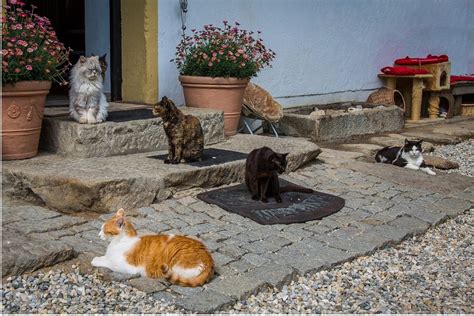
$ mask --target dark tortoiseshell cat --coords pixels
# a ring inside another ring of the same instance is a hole
[[[108,64],[106,60],[106,54],[107,56],[106,52],[105,54],[99,57],[99,62],[101,70],[101,74],[102,74],[103,81],[105,81],[105,77],[108,66]]]
[[[252,195],[252,199],[256,200],[260,200],[265,203],[268,202],[268,197],[273,197],[278,203],[282,202],[281,193],[288,192],[292,192],[313,193],[313,190],[294,185],[289,185],[280,188],[278,175],[285,171],[287,164],[287,160],[286,160],[288,153],[282,154],[276,153],[271,149],[267,147],[261,147],[263,148],[256,149],[249,153],[246,163],[245,181],[248,189]]]
[[[164,96],[161,101],[154,105],[153,110],[153,114],[162,118],[164,122],[164,129],[168,139],[169,149],[168,157],[165,161],[165,163],[179,164],[183,159],[186,162],[200,160],[204,146],[204,138],[202,128],[198,119],[191,115],[184,115],[175,105],[173,101]]]

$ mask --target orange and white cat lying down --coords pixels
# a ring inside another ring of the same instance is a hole
[[[152,278],[164,277],[170,282],[177,285],[194,287],[203,285],[213,276],[214,268],[214,263],[211,255],[203,243],[197,240],[188,237],[175,235],[151,235],[137,236],[137,232],[125,216],[123,209],[119,209],[112,218],[103,224],[99,235],[101,239],[110,241],[105,256],[95,257],[90,264],[96,267],[104,267],[116,272],[134,274],[138,274]]]

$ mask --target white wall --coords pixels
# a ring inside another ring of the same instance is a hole
[[[85,0],[85,28],[86,50],[86,55],[89,56],[93,54],[100,56],[107,52],[107,62],[109,66],[106,75],[104,85],[104,92],[110,93],[111,89],[110,76],[110,41],[109,32],[110,28],[109,19],[109,0]]]
[[[219,24],[224,20],[240,22],[243,28],[251,30],[262,30],[264,42],[278,54],[271,68],[264,69],[254,81],[264,87],[285,106],[355,100],[364,100],[371,91],[382,85],[376,75],[383,66],[392,65],[394,59],[408,55],[418,57],[430,54],[446,54],[450,57],[453,74],[474,73],[474,1],[468,0],[188,0],[187,28],[189,33],[192,28],[200,29],[204,24]],[[160,96],[167,95],[179,103],[183,102],[182,90],[177,79],[178,73],[173,63],[168,61],[174,57],[175,48],[180,39],[180,27],[179,0],[159,0],[159,80]]]

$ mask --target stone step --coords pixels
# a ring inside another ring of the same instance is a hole
[[[85,158],[114,156],[162,150],[167,149],[167,140],[161,118],[153,117],[150,107],[146,108],[142,106],[126,107],[122,106],[109,111],[108,121],[100,124],[79,124],[67,116],[44,116],[40,144],[40,150],[56,153],[64,156]],[[196,116],[200,121],[204,132],[205,144],[210,145],[225,141],[223,112],[217,110],[180,107],[183,113]]]
[[[238,160],[208,167],[198,167],[184,164],[168,165],[161,160],[148,158],[165,152],[157,152],[108,157],[80,158],[49,154],[44,154],[31,159],[19,161],[7,161],[3,163],[3,184],[9,194],[21,198],[34,199],[50,208],[64,212],[82,212],[89,211],[103,213],[122,207],[129,208],[145,206],[167,198],[179,190],[196,187],[210,187],[242,181],[244,176],[245,159]],[[278,138],[239,134],[211,147],[245,153],[265,145],[279,152],[289,152],[287,172],[294,171],[306,163],[315,159],[321,151],[316,144],[301,138]]]

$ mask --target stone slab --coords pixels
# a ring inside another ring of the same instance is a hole
[[[51,266],[56,264],[76,257],[78,254],[72,247],[64,243],[58,241],[52,240],[45,241],[45,240],[28,237],[17,231],[6,228],[2,228],[2,277],[9,275],[19,275],[27,272],[31,272],[44,267]]]
[[[305,137],[310,137],[312,141],[329,141],[334,140],[347,139],[353,136],[395,131],[401,130],[404,125],[404,119],[402,110],[396,106],[390,107],[381,106],[374,108],[366,108],[360,111],[348,112],[344,112],[327,115],[317,116],[305,115],[292,113],[291,109],[287,110],[285,114],[278,124],[279,128],[285,135]]]
[[[109,121],[99,124],[80,124],[67,117],[45,117],[43,121],[40,144],[40,150],[57,153],[64,156],[85,158],[92,157],[104,157],[162,150],[167,149],[167,138],[164,131],[161,118],[140,119],[122,122],[113,122]],[[198,117],[202,126],[206,145],[216,144],[225,140],[223,129],[224,125],[223,112],[210,109],[203,109],[180,107],[184,114],[190,114]]]
[[[162,152],[154,152],[122,156],[87,158],[64,157],[57,155],[41,155],[33,159],[3,162],[3,185],[10,188],[7,192],[21,196],[33,196],[47,207],[64,212],[77,212],[90,211],[98,213],[108,212],[121,207],[130,208],[146,206],[169,197],[174,190],[196,187],[210,187],[244,180],[245,159],[207,167],[197,167],[184,164],[174,165],[164,164],[163,161],[147,158]],[[290,138],[278,138],[239,134],[213,147],[247,153],[256,148],[267,146],[278,152],[289,152],[287,171],[293,171],[316,158],[321,151],[317,145],[304,139]]]

